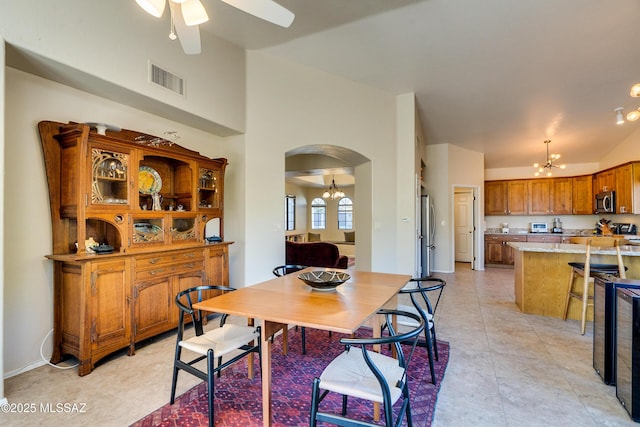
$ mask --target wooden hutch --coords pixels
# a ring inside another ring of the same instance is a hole
[[[228,245],[223,236],[223,196],[226,159],[211,159],[161,138],[129,130],[97,130],[86,124],[42,121],[39,126],[48,182],[53,238],[53,253],[46,256],[54,262],[54,323],[52,363],[59,363],[69,354],[79,360],[79,376],[89,374],[98,360],[115,351],[128,347],[130,356],[134,354],[135,343],[176,327],[179,313],[173,298],[180,290],[207,283],[228,285]],[[210,220],[219,241],[210,243],[204,232]],[[90,238],[101,245],[92,250]]]

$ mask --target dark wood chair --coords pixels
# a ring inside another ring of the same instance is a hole
[[[180,310],[172,381],[170,403],[174,404],[178,374],[181,369],[207,382],[209,426],[214,427],[214,375],[223,369],[252,353],[257,353],[261,357],[260,327],[245,326],[226,323],[227,314],[220,316],[220,326],[204,332],[203,325],[203,318],[212,313],[206,313],[193,309],[193,303],[207,298],[205,293],[212,291],[230,292],[236,289],[224,286],[205,285],[184,290],[177,294],[175,301]],[[198,355],[194,359],[183,361],[182,356],[183,348]],[[221,357],[237,350],[241,351],[224,363]],[[193,324],[193,334],[187,338],[186,327],[190,320]],[[206,371],[198,368],[194,365],[206,358]],[[219,366],[215,367],[216,358]]]
[[[437,336],[434,316],[446,283],[443,279],[431,277],[424,278],[415,278],[410,280],[404,288],[400,290],[399,295],[408,295],[411,301],[412,305],[408,305],[398,304],[398,310],[406,311],[420,316],[425,321],[424,335],[425,341],[418,340],[418,346],[426,348],[429,360],[431,379],[432,384],[436,383],[434,360],[438,360]],[[399,325],[414,327],[416,324],[411,318],[403,317],[398,317],[397,321]],[[433,298],[435,304],[431,303]]]
[[[311,405],[310,426],[315,427],[318,421],[344,426],[380,426],[366,421],[349,419],[347,415],[347,404],[348,396],[383,403],[385,427],[399,426],[406,417],[407,425],[412,426],[410,399],[407,372],[417,342],[417,338],[426,326],[423,318],[413,313],[397,310],[380,310],[377,314],[385,316],[385,321],[388,325],[389,335],[378,338],[343,338],[339,341],[346,346],[345,351],[335,358],[313,382]],[[342,394],[342,411],[340,415],[319,411],[320,402],[331,392]],[[394,315],[411,319],[417,326],[404,333],[396,333],[391,321]],[[373,347],[387,344],[394,346],[397,358],[381,354],[375,351]],[[395,422],[393,415],[393,406],[400,398],[402,402]],[[406,357],[401,343],[411,343],[410,350]]]

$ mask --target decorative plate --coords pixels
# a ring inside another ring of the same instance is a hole
[[[350,279],[350,275],[346,273],[337,271],[331,271],[319,270],[317,271],[313,271],[302,273],[298,276],[298,278],[314,289],[319,290],[329,291],[334,289],[345,282]]]
[[[162,187],[162,181],[160,176],[156,170],[150,167],[146,166],[140,166],[139,171],[138,180],[139,192],[143,194],[152,194],[159,193]]]

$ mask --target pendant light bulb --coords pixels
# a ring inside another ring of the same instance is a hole
[[[636,110],[634,110],[628,113],[626,116],[627,121],[633,122],[634,121],[638,120],[640,117],[640,109]]]
[[[633,97],[640,97],[640,83],[637,83],[633,85],[630,92],[630,96]]]

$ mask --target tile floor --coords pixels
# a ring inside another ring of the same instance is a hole
[[[436,315],[439,338],[449,341],[451,349],[449,362],[436,407],[433,426],[635,426],[615,397],[615,388],[603,384],[591,366],[591,328],[581,337],[577,322],[521,314],[513,302],[513,270],[492,268],[483,272],[471,271],[466,264],[458,264],[454,274],[440,274],[448,283]],[[126,426],[168,402],[174,337],[170,332],[141,346],[134,357],[127,357],[125,352],[118,353],[100,365],[88,376],[78,377],[75,369],[61,370],[45,366],[5,380],[5,392],[9,402],[27,404],[36,412],[19,414],[0,414],[0,426],[36,426],[53,425],[76,426]],[[195,385],[199,380],[183,374],[178,386],[180,393]],[[61,412],[45,411],[46,407],[57,409],[57,403],[68,404]]]

